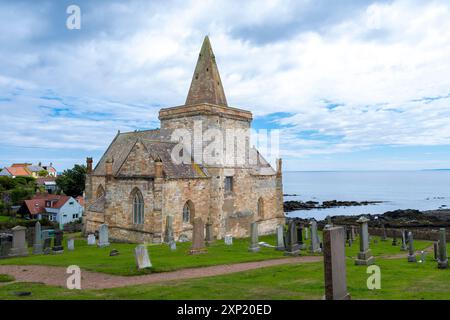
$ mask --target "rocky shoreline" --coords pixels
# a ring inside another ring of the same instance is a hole
[[[338,216],[333,216],[330,218],[332,223],[338,225],[357,225],[357,221],[362,215],[369,219],[369,227],[403,228],[425,228],[432,229],[444,227],[450,227],[450,209],[444,209],[424,211],[410,209],[405,210],[398,210],[386,212],[382,214],[366,214],[347,216],[340,215]],[[293,218],[286,217],[288,220],[291,219],[298,221],[302,223],[306,223],[310,220],[297,217]],[[322,227],[327,223],[326,219],[324,220],[318,221],[318,225]]]
[[[305,202],[301,201],[284,201],[284,212],[288,212],[301,210],[324,209],[340,207],[361,206],[371,205],[376,204],[383,203],[383,201],[364,201],[360,202],[356,201],[345,201],[332,200],[328,201],[324,201],[321,203],[314,201],[309,201]]]

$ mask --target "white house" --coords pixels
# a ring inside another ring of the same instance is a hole
[[[64,224],[80,219],[82,216],[84,208],[72,197],[63,195],[47,194],[37,194],[31,199],[26,201],[19,211],[20,213],[27,214],[32,218],[37,219],[41,219],[46,218],[51,221],[55,221],[59,223],[60,228],[63,228]]]

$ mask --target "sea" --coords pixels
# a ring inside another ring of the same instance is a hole
[[[284,201],[292,200],[303,201],[314,201],[321,202],[329,200],[348,201],[383,201],[383,203],[364,206],[342,207],[323,209],[303,210],[288,212],[286,217],[314,218],[322,221],[326,216],[371,214],[380,214],[390,211],[401,209],[433,210],[440,209],[450,209],[450,170],[425,170],[423,171],[311,171],[291,171],[283,172],[283,192],[288,195],[284,197]]]

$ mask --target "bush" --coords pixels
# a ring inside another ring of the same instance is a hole
[[[0,222],[0,230],[9,229],[11,229],[18,225],[30,228],[34,227],[37,221],[38,220],[9,220],[11,221],[6,221]],[[51,221],[43,219],[41,221],[40,219],[41,226],[47,226],[55,228],[56,224]]]

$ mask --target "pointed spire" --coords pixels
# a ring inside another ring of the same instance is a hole
[[[185,105],[189,105],[203,103],[209,103],[223,106],[227,106],[227,103],[224,91],[215,59],[208,36],[205,36],[194,73]]]

